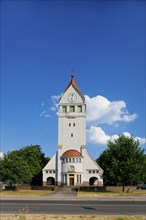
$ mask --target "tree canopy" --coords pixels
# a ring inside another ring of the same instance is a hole
[[[123,187],[123,192],[124,190],[124,186],[127,185],[133,185],[137,184],[143,179],[144,171],[144,159],[145,161],[144,151],[139,146],[139,141],[134,139],[133,137],[127,137],[123,135],[113,141],[109,140],[107,144],[108,148],[108,149],[105,150],[98,159],[97,161],[104,171],[104,177],[103,175],[104,182],[105,184],[116,185],[114,184],[122,185]]]
[[[146,183],[146,154],[144,154],[144,158],[143,169],[143,173],[141,181],[145,183]]]
[[[28,164],[27,163],[23,158],[18,156],[15,152],[11,152],[13,153],[8,153],[8,154],[4,156],[4,159],[0,161],[0,175],[1,181],[8,183],[20,183],[18,184],[25,183],[29,183],[32,177],[31,173],[30,173]]]
[[[10,152],[8,152],[0,162],[0,171],[1,181],[8,183],[20,183],[22,184],[27,183],[35,185],[41,185],[42,179],[42,169],[46,164],[48,162],[49,158],[45,158],[44,153],[42,153],[41,148],[39,145],[30,145],[32,146],[27,146],[18,150]]]

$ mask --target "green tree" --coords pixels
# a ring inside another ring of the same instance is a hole
[[[143,177],[144,156],[144,152],[139,146],[139,141],[134,139],[133,137],[127,137],[123,135],[113,141],[109,140],[107,144],[108,148],[108,149],[104,151],[102,155],[99,157],[98,162],[104,171],[104,179],[106,184],[114,184],[116,183],[123,186],[123,192],[125,188],[125,185],[134,185],[139,183]]]
[[[143,169],[143,175],[141,181],[142,183],[146,183],[146,154],[144,154],[144,158]]]
[[[6,182],[17,183],[29,183],[35,185],[41,185],[42,183],[42,169],[46,164],[49,160],[49,158],[45,158],[44,152],[43,154],[39,145],[30,145],[32,146],[27,146],[19,150],[13,151],[4,156],[4,160],[0,161],[1,171],[1,177],[2,181]]]
[[[18,184],[26,183],[30,183],[30,181],[32,177],[32,175],[29,170],[29,167],[26,161],[24,161],[22,157],[20,157],[16,154],[13,151],[12,153],[8,153],[8,154],[4,156],[3,160],[0,161],[0,171],[1,181],[3,182],[10,183],[10,186],[13,183],[20,183]]]
[[[118,183],[114,182],[113,178],[111,178],[110,174],[111,164],[111,160],[109,154],[109,149],[108,149],[104,151],[103,152],[100,156],[96,161],[101,167],[102,168],[104,172],[103,175],[103,179],[104,185],[115,185]]]
[[[27,146],[19,150],[18,154],[26,161],[29,167],[29,169],[32,175],[31,184],[36,185],[41,185],[42,181],[42,169],[46,164],[48,161],[47,157],[46,159],[44,153],[42,153],[40,145],[30,145],[32,146]]]

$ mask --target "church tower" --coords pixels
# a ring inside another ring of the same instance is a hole
[[[72,74],[72,78],[60,99],[59,103],[58,124],[58,150],[62,149],[62,153],[67,150],[71,149],[75,149],[79,151],[82,145],[86,146],[86,108],[85,99],[83,95],[81,93],[74,79],[74,77]]]
[[[58,124],[58,159],[60,158],[63,153],[67,151],[67,152],[72,154],[71,156],[73,157],[73,150],[76,151],[81,152],[82,148],[82,146],[86,147],[86,108],[85,99],[83,95],[81,94],[80,90],[77,85],[74,78],[74,75],[71,75],[71,80],[68,85],[60,99],[59,103]],[[58,172],[61,172],[61,166],[58,166]],[[59,183],[62,180],[58,179]]]
[[[80,90],[74,79],[74,75],[72,75],[69,83],[65,90],[60,98],[58,106],[59,111],[58,112],[58,150],[54,156],[44,168],[43,171],[43,185],[69,185],[67,186],[74,185],[103,185],[102,175],[103,171],[87,151],[86,148],[86,106],[85,99]]]

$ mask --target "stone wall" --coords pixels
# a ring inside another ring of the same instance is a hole
[[[124,186],[106,186],[106,190],[109,191],[122,191],[123,187]],[[125,186],[125,191],[132,191],[136,189],[136,186]]]

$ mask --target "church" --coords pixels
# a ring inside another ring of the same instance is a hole
[[[103,171],[86,149],[86,106],[85,99],[80,90],[74,78],[73,74],[70,81],[59,100],[58,109],[58,150],[55,154],[42,170],[43,174],[43,186],[51,185],[58,186],[90,186],[88,185],[103,186]]]

